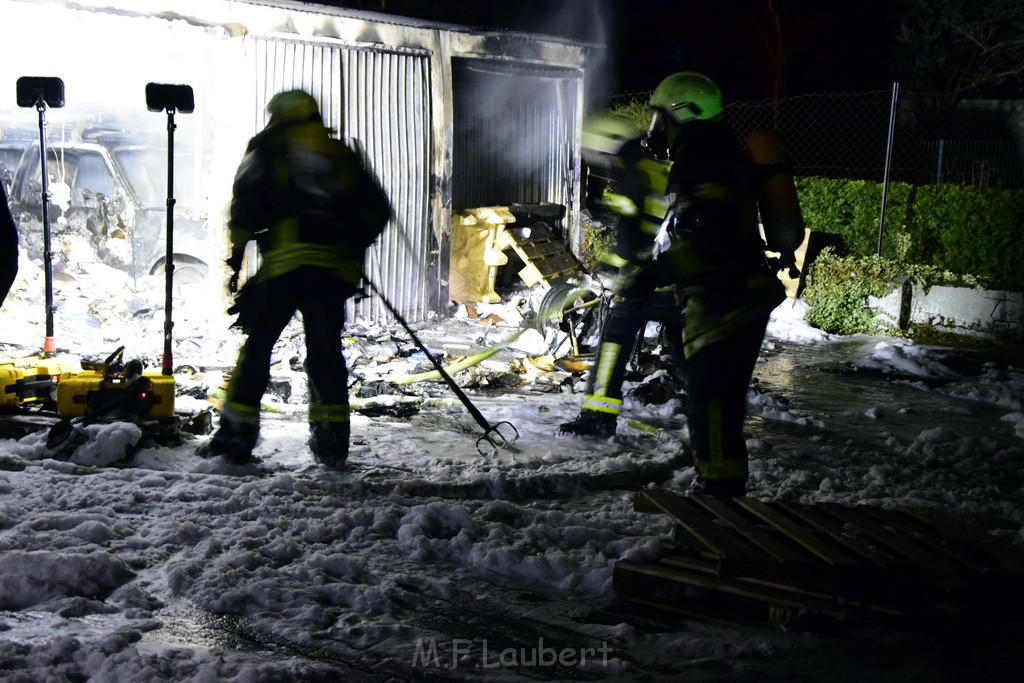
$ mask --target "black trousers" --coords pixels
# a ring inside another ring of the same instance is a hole
[[[748,387],[760,350],[770,313],[764,314],[738,328],[728,337],[704,347],[689,357],[686,365],[687,387],[687,413],[691,444],[694,450],[695,466],[706,482],[746,481],[748,472],[747,451],[743,429],[746,414]]]
[[[304,267],[266,282],[260,294],[258,314],[247,316],[247,337],[240,350],[238,362],[228,387],[225,408],[237,415],[256,414],[270,378],[270,365],[273,349],[281,334],[296,312],[302,315],[306,353],[305,369],[308,377],[311,439],[309,444],[315,453],[330,458],[344,458],[347,454],[350,429],[348,418],[348,373],[342,350],[341,335],[345,320],[345,301],[353,293],[330,272],[323,268]]]
[[[611,410],[606,404],[609,398],[613,404],[621,404],[623,383],[627,365],[639,335],[649,321],[660,323],[663,327],[663,337],[666,341],[673,364],[680,370],[685,362],[682,351],[682,323],[683,309],[673,291],[658,291],[642,299],[623,299],[615,301],[607,313],[603,323],[597,357],[588,377],[588,383],[583,405],[584,409]]]
[[[18,253],[15,246],[13,254],[0,254],[0,305],[2,305],[16,278],[18,270]]]

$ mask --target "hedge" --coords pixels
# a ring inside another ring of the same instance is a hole
[[[1007,190],[950,184],[913,186],[905,183],[889,183],[882,258],[936,268],[965,276],[975,276],[991,280],[1002,289],[1024,290],[1024,189]],[[796,180],[805,222],[810,230],[841,235],[845,254],[852,257],[874,256],[877,252],[882,184],[870,181],[801,177]]]

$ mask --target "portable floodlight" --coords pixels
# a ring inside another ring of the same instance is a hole
[[[22,77],[17,80],[17,103],[19,107],[37,107],[40,102],[52,108],[62,108],[64,104],[64,83],[60,78],[52,77]]]
[[[181,113],[194,113],[194,98],[191,86],[185,85],[180,85],[149,83],[145,89],[147,105],[148,110],[153,112],[174,111]]]
[[[46,162],[45,113],[47,107],[60,108],[64,106],[64,82],[58,77],[22,77],[17,80],[16,86],[17,104],[21,107],[35,107],[38,112],[38,118],[40,147],[42,219],[44,243],[45,316],[45,335],[43,349],[44,356],[49,356],[56,352],[56,345],[54,335],[54,317],[51,237],[48,212],[49,200],[48,175]]]
[[[162,364],[162,375],[173,375],[172,336],[173,249],[173,212],[175,201],[173,192],[174,178],[173,172],[174,162],[174,131],[176,127],[174,120],[175,113],[192,113],[194,109],[194,96],[191,86],[170,84],[148,83],[145,88],[148,111],[159,112],[166,111],[168,140],[167,151],[166,245],[165,266],[165,308],[164,341]]]

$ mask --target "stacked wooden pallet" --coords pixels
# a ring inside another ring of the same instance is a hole
[[[1004,541],[932,511],[883,509],[869,506],[849,507],[831,503],[806,505],[788,501],[765,502],[749,497],[726,500],[697,495],[681,496],[661,489],[640,490],[633,505],[637,511],[668,515],[675,523],[674,541],[655,562],[618,561],[615,571],[615,588],[619,597],[631,603],[681,615],[718,618],[783,628],[801,616],[856,621],[894,618],[911,621],[984,614],[998,607],[1000,611],[1024,605],[1024,552]]]
[[[523,282],[530,287],[540,284],[546,289],[571,277],[578,277],[582,272],[581,265],[544,223],[534,223],[527,231],[507,230],[504,234],[504,239],[525,265],[518,273]]]

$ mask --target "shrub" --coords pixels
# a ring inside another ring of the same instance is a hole
[[[839,256],[830,248],[825,248],[808,269],[803,297],[810,309],[807,318],[809,324],[832,334],[881,334],[893,336],[904,334],[896,325],[879,318],[876,313],[868,307],[869,297],[881,297],[890,293],[906,279],[926,289],[938,285],[978,287],[991,285],[974,277],[950,272],[936,267],[880,258],[876,255],[858,256]]]
[[[884,260],[876,256],[846,257],[836,255],[831,248],[825,248],[806,273],[803,297],[810,308],[806,322],[829,333],[846,335],[859,333],[897,335],[900,331],[893,325],[887,325],[879,321],[875,313],[868,308],[868,296],[881,297],[891,292],[901,272],[896,263]]]

